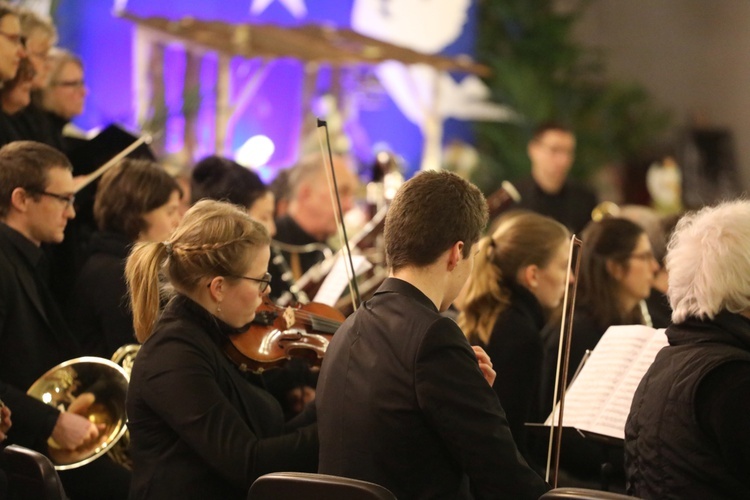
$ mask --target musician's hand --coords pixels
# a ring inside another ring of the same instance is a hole
[[[496,377],[496,373],[492,367],[492,363],[489,356],[487,354],[481,347],[477,346],[472,346],[472,350],[473,349],[478,361],[479,367],[484,377],[491,387],[493,385]]]
[[[295,415],[300,413],[308,403],[314,400],[316,394],[315,389],[309,386],[303,386],[288,391],[286,397],[290,412]]]
[[[4,441],[7,437],[7,433],[12,425],[11,416],[11,412],[9,408],[3,405],[0,409],[0,442]]]
[[[99,431],[105,428],[104,424],[96,425],[88,420],[86,417],[82,416],[94,402],[95,398],[92,393],[83,393],[74,400],[69,407],[67,412],[62,412],[59,417],[51,436],[54,441],[61,449],[72,450],[82,445],[99,437]]]

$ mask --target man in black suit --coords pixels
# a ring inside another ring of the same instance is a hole
[[[537,127],[527,149],[531,165],[531,171],[529,176],[515,183],[517,189],[521,197],[518,207],[536,212],[559,221],[575,233],[580,232],[591,219],[591,214],[597,203],[597,196],[589,188],[570,179],[568,175],[575,158],[576,138],[572,131],[564,125],[554,122],[546,122]]]
[[[24,394],[34,381],[54,366],[80,354],[75,339],[68,329],[48,286],[45,254],[39,246],[43,243],[57,243],[62,242],[67,221],[75,216],[73,204],[75,190],[71,165],[63,154],[51,147],[31,141],[18,141],[0,148],[0,398],[13,410],[14,426],[8,431],[8,442],[32,448],[48,454],[47,441],[51,436],[61,449],[56,454],[73,449],[98,435],[99,429],[87,419],[72,412],[63,412]],[[126,496],[130,473],[110,461],[100,459],[80,469],[61,472],[60,476],[70,498],[89,497],[92,491],[112,498]]]
[[[320,376],[317,400],[320,446],[320,472],[371,481],[389,488],[398,498],[497,498],[536,499],[547,489],[544,481],[524,462],[513,441],[504,412],[491,386],[495,376],[488,356],[479,348],[472,348],[454,321],[440,315],[455,299],[471,271],[479,237],[487,219],[487,205],[479,189],[449,172],[422,172],[402,186],[391,205],[385,223],[386,255],[391,274],[372,299],[364,303],[337,331],[327,351]]]

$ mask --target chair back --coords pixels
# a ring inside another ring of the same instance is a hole
[[[560,487],[551,490],[542,495],[539,500],[639,500],[637,498],[618,493],[581,488],[565,487]]]
[[[396,500],[395,496],[386,488],[373,483],[349,478],[320,474],[289,472],[278,472],[264,475],[258,478],[252,485],[248,494],[248,500],[276,500],[280,498],[304,498],[308,500],[324,499],[329,500]]]
[[[4,468],[8,482],[8,500],[32,498],[42,500],[66,500],[66,496],[60,479],[52,463],[47,457],[40,453],[30,449],[15,445],[9,445],[3,450]]]

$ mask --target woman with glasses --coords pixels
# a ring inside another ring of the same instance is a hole
[[[274,218],[275,196],[254,172],[229,159],[217,156],[209,156],[198,162],[192,170],[191,183],[191,194],[194,202],[204,198],[226,201],[245,208],[250,216],[265,226],[272,238],[276,234],[276,228]],[[313,372],[305,361],[300,359],[292,359],[282,368],[267,371],[264,375],[267,388],[282,404],[285,414],[289,418],[303,411],[305,405],[314,399],[317,372]],[[272,255],[269,267],[274,274],[281,276],[283,285],[281,291],[274,286],[272,298],[285,297],[285,304],[290,302],[291,294],[290,289],[294,283],[288,269],[283,269],[284,260],[279,251]]]
[[[179,205],[182,192],[176,181],[157,164],[146,160],[125,159],[104,174],[98,186],[94,202],[94,216],[99,230],[92,235],[88,244],[89,255],[79,275],[73,291],[72,307],[70,313],[70,323],[79,339],[84,354],[109,358],[120,346],[135,343],[132,314],[127,303],[127,289],[124,276],[125,261],[132,246],[139,242],[167,240],[180,221]]]
[[[48,54],[44,71],[48,71],[46,80],[42,88],[36,89],[32,94],[32,104],[19,117],[19,121],[26,138],[47,144],[65,152],[67,148],[63,135],[63,130],[70,121],[83,112],[85,100],[87,93],[83,78],[84,73],[82,61],[77,56],[66,50],[54,47]]]
[[[250,485],[260,475],[274,471],[317,471],[317,425],[302,425],[307,415],[285,425],[281,406],[262,386],[260,379],[243,373],[227,357],[222,348],[228,337],[246,331],[268,288],[267,266],[270,254],[270,238],[265,228],[236,206],[211,200],[201,200],[189,210],[172,236],[164,241],[137,244],[126,262],[126,276],[130,291],[136,336],[143,344],[133,366],[127,404],[132,459],[134,463],[132,491],[133,498],[246,498]],[[160,271],[174,289],[174,295],[160,315]]]
[[[4,82],[12,79],[15,77],[20,61],[24,55],[24,39],[21,32],[21,27],[17,10],[11,6],[3,2],[0,6],[0,82]]]
[[[571,379],[587,351],[593,349],[605,331],[612,325],[645,324],[641,303],[649,296],[658,266],[648,236],[641,226],[622,218],[606,218],[589,224],[583,231],[580,267],[570,353],[568,383]],[[580,447],[570,446],[563,450],[561,467],[573,475],[583,479],[598,478],[603,460],[600,448],[584,446]],[[554,389],[560,328],[557,322],[546,328],[543,334],[545,349],[542,384],[541,404],[545,416],[551,411]],[[617,450],[616,464],[622,465],[622,450]],[[621,480],[623,473],[621,467],[617,472]]]
[[[32,84],[34,90],[39,90],[46,84],[51,66],[51,62],[49,58],[50,52],[57,42],[58,38],[57,31],[50,19],[42,17],[35,12],[27,8],[19,8],[19,14],[22,34],[25,38],[25,48],[26,55],[32,64],[35,72]]]

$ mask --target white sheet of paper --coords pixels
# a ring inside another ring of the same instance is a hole
[[[642,325],[611,326],[602,337],[578,376],[567,391],[564,418],[564,425],[617,438],[624,439],[624,428],[634,393],[643,377],[661,348],[669,344],[663,329],[658,330]],[[553,414],[547,418],[547,423],[552,422]],[[553,417],[557,421],[557,408]]]
[[[348,277],[347,272],[348,262],[343,259],[340,253],[336,258],[333,266],[321,285],[313,300],[314,302],[326,304],[333,307],[339,299],[347,287],[348,283]],[[372,265],[364,256],[358,255],[352,255],[352,259],[354,267],[355,273],[358,276],[370,269]]]

